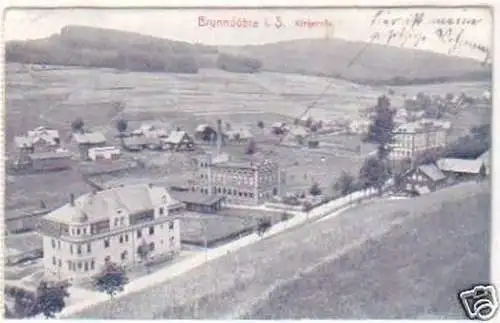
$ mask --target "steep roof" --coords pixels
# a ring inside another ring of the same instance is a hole
[[[88,132],[84,133],[77,133],[73,134],[75,141],[79,144],[96,144],[105,143],[106,141],[104,134],[100,132]]]
[[[490,150],[488,150],[485,152],[476,159],[477,160],[479,160],[483,162],[487,165],[491,164],[490,163]]]
[[[437,160],[437,166],[443,171],[459,173],[478,174],[483,164],[484,163],[480,160],[457,159],[453,158],[445,158]]]
[[[106,219],[115,214],[120,210],[127,214],[132,214],[150,210],[161,205],[175,205],[181,203],[172,198],[165,188],[157,186],[150,186],[147,184],[139,184],[113,188],[83,195],[77,198],[73,206],[69,203],[57,209],[45,216],[45,218],[59,222],[72,223],[80,223],[91,222]]]
[[[186,136],[189,138],[190,138],[186,131],[172,131],[169,135],[164,141],[167,143],[179,144]]]
[[[426,165],[422,165],[417,168],[434,181],[438,181],[446,178],[446,177],[438,167],[434,164],[424,164]]]
[[[195,131],[196,132],[203,132],[208,128],[213,129],[211,130],[215,130],[214,127],[213,127],[208,124],[202,124],[198,125]]]
[[[31,153],[30,158],[33,160],[56,159],[67,159],[71,158],[71,153],[67,152],[36,152],[32,154]]]

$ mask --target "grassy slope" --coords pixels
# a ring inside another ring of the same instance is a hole
[[[218,319],[242,317],[259,318],[295,318],[299,317],[344,318],[391,318],[401,317],[414,318],[424,315],[452,317],[462,316],[462,311],[456,300],[456,291],[473,283],[489,280],[489,236],[490,220],[488,183],[470,183],[443,190],[427,196],[407,201],[393,201],[361,206],[335,218],[311,225],[265,240],[207,264],[169,282],[160,284],[155,288],[94,307],[79,314],[78,318],[213,318]],[[162,295],[161,301],[156,295]]]

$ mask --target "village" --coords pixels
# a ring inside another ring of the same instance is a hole
[[[485,179],[490,172],[489,135],[476,126],[465,137],[462,129],[456,130],[449,117],[468,109],[491,109],[490,93],[476,99],[459,93],[431,97],[422,93],[393,108],[391,136],[387,150],[391,174],[380,175],[375,161],[381,153],[380,142],[370,137],[381,118],[381,108],[392,93],[388,93],[362,112],[357,119],[317,120],[311,114],[312,106],[295,118],[283,117],[281,121],[258,120],[252,124],[226,122],[222,116],[214,121],[189,126],[115,118],[112,123],[113,132],[95,130],[79,117],[72,122],[69,136],[63,131],[42,125],[14,138],[15,156],[7,161],[7,175],[11,178],[46,176],[69,176],[82,183],[82,192],[75,192],[53,187],[53,200],[36,200],[28,207],[6,213],[6,295],[11,313],[19,305],[13,295],[24,289],[33,294],[41,280],[70,284],[70,304],[76,304],[95,290],[116,291],[117,286],[95,286],[95,278],[108,263],[121,267],[126,278],[120,285],[185,259],[256,232],[261,234],[270,228],[356,192],[376,187],[381,195],[409,198],[426,194],[460,182]]]

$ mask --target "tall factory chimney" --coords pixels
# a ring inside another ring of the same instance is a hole
[[[221,153],[221,149],[223,137],[222,128],[222,123],[221,119],[218,119],[217,122],[217,134],[216,141],[217,139],[216,148],[216,156],[219,156]]]

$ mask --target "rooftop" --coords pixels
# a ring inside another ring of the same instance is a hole
[[[444,158],[437,161],[437,166],[443,171],[472,174],[479,174],[482,164],[483,166],[483,161],[479,160],[460,159],[450,158]]]
[[[77,133],[73,134],[75,141],[79,144],[96,144],[105,143],[106,141],[104,134],[100,132],[87,132],[83,133]]]
[[[223,198],[222,196],[208,195],[198,193],[194,192],[188,192],[170,191],[170,195],[175,199],[181,202],[210,206],[218,202]]]
[[[189,137],[186,131],[172,131],[169,135],[164,141],[168,143],[178,144],[187,136]]]
[[[426,165],[422,165],[417,168],[434,181],[439,181],[445,179],[446,177],[438,167],[434,164],[424,164]]]
[[[109,216],[118,212],[124,212],[127,214],[132,214],[152,209],[160,205],[172,205],[179,204],[179,201],[172,198],[165,188],[157,186],[151,186],[147,184],[139,184],[120,187],[116,187],[101,191],[86,194],[79,197],[74,200],[74,206],[70,202],[48,214],[45,218],[59,222],[70,223],[76,223],[93,222],[109,218]]]
[[[30,157],[33,160],[54,159],[72,158],[71,157],[71,153],[67,152],[38,152],[31,154]]]

